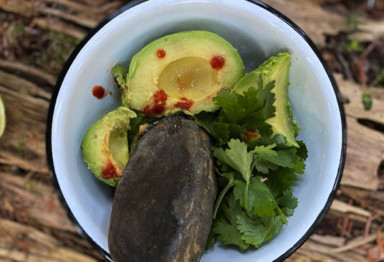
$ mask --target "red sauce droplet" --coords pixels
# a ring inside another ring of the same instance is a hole
[[[167,100],[168,96],[165,91],[161,90],[157,91],[156,91],[153,96],[154,100],[154,103],[157,104],[164,104],[164,106]]]
[[[93,96],[97,98],[97,99],[101,99],[105,97],[106,96],[106,92],[104,88],[105,87],[99,86],[101,85],[97,85],[93,87],[92,92]]]
[[[221,56],[214,56],[210,61],[210,63],[212,67],[213,68],[218,70],[223,68],[225,64],[225,58]]]
[[[153,96],[154,105],[149,105],[145,106],[143,112],[148,115],[155,115],[160,114],[164,112],[166,103],[168,96],[163,90],[158,90],[160,91],[156,91]]]
[[[110,161],[108,161],[108,163],[102,170],[102,174],[101,174],[104,179],[109,179],[121,176],[114,164]]]
[[[165,50],[161,49],[158,49],[156,53],[158,58],[160,58],[160,59],[165,57],[166,55],[166,54]]]
[[[176,104],[175,102],[175,107],[185,110],[187,110],[192,106],[194,102],[193,101],[183,97],[184,98],[181,98]]]
[[[152,106],[148,105],[144,108],[143,112],[148,115],[156,115],[160,114],[165,111],[165,106],[161,105],[154,105]]]

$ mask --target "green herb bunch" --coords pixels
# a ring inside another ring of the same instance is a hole
[[[288,146],[285,137],[274,133],[271,126],[266,121],[275,116],[275,96],[272,91],[275,85],[274,81],[264,84],[260,76],[258,83],[241,94],[227,90],[221,90],[214,99],[214,103],[220,107],[219,111],[212,113],[204,112],[195,116],[195,122],[207,131],[214,140],[213,153],[216,163],[220,191],[215,204],[213,225],[207,245],[207,248],[213,245],[217,239],[224,244],[234,245],[244,250],[252,246],[258,248],[273,238],[287,222],[287,217],[292,216],[298,202],[292,193],[292,187],[298,179],[298,174],[304,173],[307,150],[305,144],[301,141],[297,141],[297,146]],[[299,127],[294,120],[296,137],[299,132]]]

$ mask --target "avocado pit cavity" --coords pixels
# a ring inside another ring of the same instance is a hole
[[[109,151],[117,166],[118,170],[123,170],[128,160],[128,154],[127,150],[128,146],[128,142],[126,129],[120,129],[118,128],[111,131],[109,139]],[[121,172],[120,174],[117,176],[121,176]]]
[[[163,90],[169,95],[175,97],[185,97],[186,99],[197,100],[202,99],[212,93],[216,84],[216,74],[210,64],[205,59],[197,57],[184,57],[186,58],[181,58],[168,64],[160,74],[159,79],[158,87]]]

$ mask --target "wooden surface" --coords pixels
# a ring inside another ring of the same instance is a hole
[[[5,102],[7,117],[6,131],[0,141],[0,261],[104,261],[103,257],[80,236],[67,217],[55,194],[46,162],[45,143],[45,133],[47,113],[52,90],[59,72],[69,54],[89,30],[124,3],[120,1],[96,0],[0,0],[0,92]],[[335,70],[334,74],[344,99],[348,128],[347,160],[340,189],[330,209],[310,239],[286,261],[384,261],[383,227],[384,219],[384,89],[371,87],[345,78]],[[335,4],[338,0],[265,0],[269,4],[282,12],[303,28],[321,50],[326,46],[326,36],[338,34],[348,29],[345,7]],[[351,36],[362,41],[373,41],[384,35],[384,21],[361,16],[361,28]],[[371,110],[365,110],[361,101],[362,94],[368,92],[373,96],[373,106]]]

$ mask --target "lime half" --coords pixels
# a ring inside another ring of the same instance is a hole
[[[1,94],[0,97],[0,138],[4,132],[6,124],[5,108],[4,105]]]

